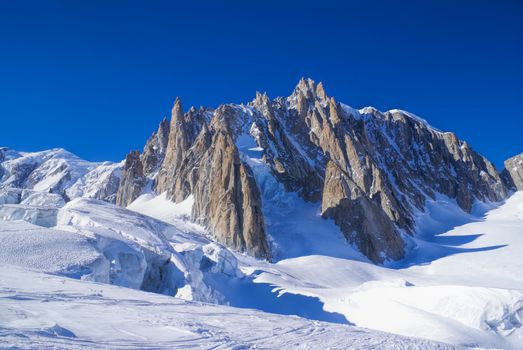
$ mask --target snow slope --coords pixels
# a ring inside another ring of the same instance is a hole
[[[102,270],[104,261],[103,257],[92,245],[86,237],[61,230],[44,228],[22,221],[1,222],[0,237],[0,264],[9,264],[56,273],[79,278],[90,274],[95,280],[97,274]]]
[[[319,298],[324,304],[325,310],[341,313],[351,322],[359,326],[406,335],[413,335],[460,345],[518,349],[523,347],[523,332],[521,325],[523,318],[523,260],[520,255],[523,250],[523,192],[517,192],[503,205],[486,213],[483,217],[471,217],[461,213],[461,220],[470,222],[453,228],[442,234],[422,234],[416,239],[418,247],[405,261],[394,266],[379,266],[360,261],[317,255],[304,256],[280,261],[274,265],[257,266],[255,282],[272,285],[279,293],[299,294]],[[460,210],[448,202],[432,203],[433,216],[450,209],[455,211]]]
[[[203,275],[215,275],[240,276],[234,256],[198,234],[182,232],[175,227],[166,223],[99,200],[78,198],[55,210],[53,219],[57,226],[51,227],[39,226],[29,223],[34,221],[32,217],[21,217],[17,215],[5,215],[0,222],[0,242],[2,246],[0,253],[0,263],[32,268],[51,273],[176,296],[189,300],[223,303],[223,297],[205,284]]]
[[[167,199],[165,193],[156,196],[151,193],[147,193],[142,195],[127,207],[127,209],[143,214],[174,225],[179,230],[186,232],[198,233],[205,236],[208,232],[201,226],[190,221],[192,207],[194,203],[194,197],[191,195],[185,200],[179,203],[175,203]]]
[[[404,337],[348,326],[306,320],[301,318],[268,314],[257,311],[184,301],[180,299],[113,286],[70,279],[0,264],[0,348],[10,347],[20,349],[91,349],[95,348],[114,349],[248,349],[252,348],[263,349],[329,349],[453,349],[451,345],[437,344],[429,341]]]
[[[523,268],[519,253],[522,249],[523,193],[516,193],[507,203],[479,217],[456,215],[454,222],[472,221],[440,235],[427,234],[416,239],[419,247],[401,266],[376,266],[355,255],[339,256],[335,251],[329,255],[329,244],[312,251],[306,248],[273,264],[230,252],[198,233],[180,230],[165,221],[161,221],[100,201],[89,199],[74,199],[58,211],[56,227],[46,228],[19,221],[0,221],[0,294],[0,309],[9,311],[0,314],[0,341],[25,347],[33,342],[39,349],[47,344],[61,348],[90,347],[172,347],[191,345],[202,348],[218,346],[229,348],[239,344],[271,348],[297,345],[299,335],[307,337],[298,344],[311,348],[323,343],[340,349],[354,344],[354,348],[395,348],[438,348],[435,345],[331,323],[347,323],[406,336],[415,336],[471,347],[520,348],[521,342],[522,281],[519,272]],[[158,266],[158,257],[172,265],[171,292],[157,282],[155,291],[173,294],[180,298],[230,304],[243,309],[201,304],[187,304],[179,299],[82,281],[68,280],[65,276],[143,289],[144,271]],[[321,243],[321,238],[336,234],[328,231],[329,222],[313,215],[304,226],[296,225],[297,231],[293,232],[292,218],[281,223],[292,237]],[[449,202],[433,204],[432,217],[455,209]],[[309,208],[292,197],[293,208]],[[178,207],[180,215],[176,220],[182,220],[188,210]],[[151,210],[159,204],[170,205],[159,197]],[[275,240],[289,244],[293,241],[276,236]],[[325,231],[304,230],[305,225]],[[310,321],[289,316],[300,315]],[[318,325],[323,329],[319,334],[315,332]],[[251,309],[263,310],[272,314],[258,312]],[[43,272],[27,271],[29,267]]]

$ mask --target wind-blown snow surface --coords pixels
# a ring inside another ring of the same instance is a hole
[[[268,314],[257,311],[233,308],[224,306],[188,302],[180,299],[113,286],[69,279],[5,265],[0,266],[0,347],[42,349],[183,349],[189,348],[202,349],[289,349],[293,348],[310,349],[443,349],[449,349],[453,347],[423,340],[403,337],[349,326],[309,321],[301,318]]]
[[[452,212],[455,222],[472,221],[439,235],[426,234],[415,239],[418,246],[405,261],[388,267],[378,266],[366,262],[318,255],[313,255],[283,260],[264,269],[259,267],[255,282],[273,285],[280,293],[300,294],[319,298],[324,304],[325,310],[341,313],[351,322],[359,326],[406,335],[413,335],[461,345],[520,349],[523,345],[523,332],[521,325],[523,318],[523,260],[520,255],[523,250],[523,192],[517,192],[505,204],[479,217],[458,212],[458,207],[444,200],[428,204],[434,218]],[[430,216],[420,221],[429,223]]]

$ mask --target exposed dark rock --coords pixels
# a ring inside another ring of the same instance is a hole
[[[505,168],[503,174],[508,187],[509,186],[512,190],[513,189],[520,191],[523,191],[523,153],[520,154],[508,159],[504,162]]]
[[[166,153],[169,134],[169,123],[165,117],[160,124],[158,130],[150,137],[145,146],[143,152],[141,156],[141,161],[143,165],[143,171],[145,175],[150,175],[154,174],[158,170],[164,159]]]
[[[140,151],[132,151],[126,156],[124,168],[118,191],[116,198],[116,204],[123,206],[126,206],[133,202],[141,193],[146,183],[146,178],[143,172],[143,165],[140,159]]]

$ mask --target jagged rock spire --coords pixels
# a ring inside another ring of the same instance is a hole
[[[133,202],[141,193],[146,181],[143,171],[143,166],[140,157],[140,152],[137,150],[130,152],[126,157],[121,179],[116,198],[116,205],[126,206]]]
[[[140,158],[142,162],[144,175],[148,176],[156,172],[162,163],[166,153],[169,135],[170,127],[169,122],[165,116],[160,123],[156,132],[154,132],[147,142],[145,146],[142,154]]]
[[[261,195],[251,169],[236,145],[237,139],[256,133],[255,142],[262,151],[261,157],[276,180],[284,185],[285,190],[295,192],[307,201],[321,201],[322,216],[333,219],[350,242],[354,244],[375,263],[404,256],[402,232],[411,233],[415,226],[415,213],[425,208],[426,198],[435,198],[438,193],[454,199],[462,209],[469,211],[475,200],[501,201],[506,195],[506,188],[492,164],[450,133],[439,132],[411,114],[397,110],[382,113],[374,109],[352,110],[327,96],[323,84],[302,77],[289,98],[270,100],[265,93],[258,93],[249,106],[228,104],[213,110],[191,110],[184,114],[180,99],[176,99],[173,109],[164,159],[155,181],[154,190],[158,193],[167,192],[168,198],[178,201],[194,194],[193,219],[209,227],[220,242],[255,255],[269,257],[270,253],[266,239]],[[120,184],[125,188],[133,178]]]
[[[180,98],[176,97],[174,105],[171,112],[171,128],[176,127],[176,125],[179,125],[183,123],[183,118],[184,114],[183,109]]]
[[[171,182],[170,180],[174,175],[181,164],[185,155],[185,154],[189,147],[185,125],[183,109],[180,98],[177,97],[172,109],[169,135],[164,160],[156,180],[156,186],[159,192],[161,193],[170,191]]]
[[[333,125],[335,125],[343,120],[342,119],[338,110],[338,105],[334,98],[330,98],[328,101],[329,111],[330,119]]]
[[[302,77],[298,83],[297,88],[301,90],[302,92],[306,93],[310,91],[315,91],[315,82],[310,78],[306,78]]]
[[[327,98],[326,91],[325,93],[324,87],[322,82],[319,82],[316,87],[316,92],[315,90],[316,95],[319,99],[326,100]]]
[[[308,100],[318,99],[322,101],[327,101],[328,97],[325,91],[322,81],[317,84],[310,78],[306,79],[302,77],[298,83],[294,91],[294,94],[300,94]]]

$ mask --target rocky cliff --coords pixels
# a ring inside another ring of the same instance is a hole
[[[426,199],[442,195],[455,199],[463,210],[470,211],[475,201],[499,201],[507,196],[507,188],[493,165],[450,132],[439,131],[417,116],[401,110],[379,111],[371,107],[356,110],[328,96],[322,84],[302,79],[289,97],[271,100],[266,94],[257,93],[255,99],[247,105],[226,104],[214,109],[190,109],[184,113],[180,100],[176,99],[169,126],[165,119],[147,143],[142,154],[134,152],[127,157],[116,203],[127,205],[139,196],[149,181],[155,194],[166,193],[171,200],[178,202],[193,194],[195,201],[191,218],[207,226],[219,242],[259,257],[270,258],[259,187],[249,163],[249,159],[263,162],[270,170],[272,176],[284,185],[285,190],[295,192],[306,201],[318,203],[322,217],[334,220],[348,240],[375,263],[404,257],[404,235],[414,233],[416,213],[424,210]]]
[[[519,191],[523,191],[523,153],[515,156],[508,159],[504,162],[505,169],[503,171],[502,175],[505,181],[507,186],[511,189]]]

